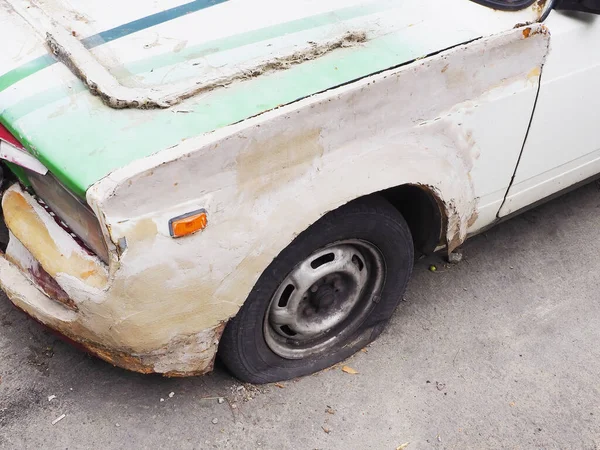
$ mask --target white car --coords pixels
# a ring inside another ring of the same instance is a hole
[[[3,215],[10,234],[0,265],[0,284],[17,307],[113,364],[136,371],[178,376],[210,372],[216,353],[239,379],[262,383],[306,375],[339,362],[377,338],[404,293],[413,266],[414,252],[453,251],[469,236],[521,210],[600,173],[600,136],[594,111],[600,110],[600,20],[600,1],[588,0],[344,0],[158,0],[154,1],[0,0],[0,156],[4,161]]]

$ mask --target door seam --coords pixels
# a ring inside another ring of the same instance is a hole
[[[513,174],[511,178],[508,186],[505,193],[502,203],[497,211],[496,218],[501,218],[500,213],[506,202],[511,188],[512,188],[523,154],[527,142],[537,106],[539,96],[542,84],[543,71],[545,63],[545,60],[550,50],[550,39],[548,45],[546,56],[543,62],[540,67],[540,72],[537,89],[528,125],[523,141],[523,143],[515,167]]]

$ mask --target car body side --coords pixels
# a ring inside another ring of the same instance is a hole
[[[6,257],[0,260],[0,283],[17,306],[116,365],[139,371],[178,375],[199,374],[211,370],[220,335],[229,318],[235,315],[266,266],[298,235],[320,217],[355,198],[404,185],[418,186],[434,197],[444,224],[440,243],[452,251],[471,234],[495,221],[521,153],[535,103],[543,65],[549,50],[550,34],[542,24],[530,24],[485,36],[376,73],[197,136],[181,139],[178,144],[118,167],[86,189],[87,200],[100,221],[110,253],[108,266],[79,249],[27,192],[15,184],[3,196],[4,215],[12,234]],[[173,240],[168,229],[169,219],[200,208],[208,212],[208,226],[202,232]],[[74,303],[70,309],[51,300],[23,276],[38,265],[51,275]],[[144,110],[133,112],[143,121]]]

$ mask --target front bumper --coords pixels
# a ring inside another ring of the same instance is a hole
[[[10,232],[10,239],[6,254],[0,255],[0,285],[14,304],[37,320],[85,347],[89,352],[119,367],[143,373],[157,372],[169,376],[182,376],[202,374],[212,370],[218,342],[225,323],[199,329],[188,328],[182,333],[181,320],[166,321],[159,311],[152,318],[152,313],[134,294],[128,295],[127,285],[134,286],[144,280],[122,280],[118,268],[112,275],[102,262],[79,245],[36,200],[14,184],[4,194],[2,201],[5,220]]]

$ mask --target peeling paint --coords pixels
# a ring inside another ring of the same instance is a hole
[[[541,69],[540,67],[536,67],[532,69],[527,75],[528,80],[533,80],[531,81],[537,82],[541,74]]]
[[[46,42],[53,55],[66,65],[73,73],[87,85],[91,93],[100,97],[106,105],[116,109],[131,108],[166,108],[175,105],[188,98],[201,93],[227,86],[237,81],[242,81],[269,73],[284,70],[301,63],[319,58],[335,50],[359,45],[368,39],[365,31],[349,31],[340,38],[326,42],[314,43],[309,42],[304,48],[288,55],[276,57],[234,74],[206,81],[196,81],[176,86],[172,89],[130,88],[119,83],[84,47],[77,39],[62,29],[54,27],[53,31],[47,33]]]
[[[6,259],[20,268],[26,275],[33,282],[47,295],[51,298],[71,309],[76,311],[77,307],[73,301],[54,279],[43,269],[39,263],[27,249],[9,231],[9,241],[5,255]]]
[[[289,133],[273,138],[266,142],[253,139],[249,139],[249,143],[236,158],[237,176],[237,184],[248,198],[265,194],[275,186],[284,186],[288,183],[304,175],[323,154],[323,147],[320,141],[320,129],[310,129],[298,131],[293,130]]]
[[[210,285],[190,285],[184,288],[175,283],[166,295],[163,289],[178,278],[177,271],[169,265],[156,266],[132,279],[118,277],[111,284],[109,294],[101,289],[107,282],[107,273],[99,261],[94,267],[92,258],[82,253],[74,240],[56,235],[60,229],[42,208],[36,208],[36,201],[17,186],[12,186],[3,197],[3,207],[7,225],[16,232],[11,237],[6,258],[22,269],[20,285],[30,283],[38,288],[37,294],[28,293],[26,299],[17,294],[4,277],[1,282],[14,304],[84,347],[92,353],[116,365],[144,373],[156,372],[171,376],[202,373],[211,370],[218,342],[225,322],[216,320],[217,325],[208,325],[214,318],[202,310],[207,307],[202,303],[190,304],[190,298],[212,290]],[[157,228],[152,220],[141,220],[132,227],[130,237],[138,246],[132,252],[141,250],[157,236]],[[52,308],[67,308],[78,314],[64,321],[61,313],[45,314],[42,306],[49,301],[57,303]],[[206,325],[202,325],[199,331],[184,325],[174,334],[173,325],[178,322],[184,324],[187,316],[204,318]],[[42,275],[47,272],[51,278],[47,279]],[[55,243],[62,238],[60,246]],[[32,275],[27,281],[26,274]]]
[[[547,0],[537,0],[532,6],[533,11],[539,14],[542,14],[546,6]]]
[[[184,376],[204,374],[212,369],[219,340],[225,326],[224,322],[195,334],[173,338],[166,345],[147,352],[137,352],[125,347],[109,346],[106,341],[90,332],[81,322],[81,314],[86,312],[79,310],[73,303],[63,302],[45,306],[50,300],[45,299],[43,286],[38,285],[39,292],[33,288],[34,281],[28,281],[23,273],[11,268],[9,262],[0,259],[0,275],[2,287],[15,305],[41,322],[50,326],[74,342],[80,345],[87,351],[117,366],[141,373],[160,373],[166,376]],[[60,308],[69,308],[74,316],[65,316]],[[59,308],[55,312],[52,308]],[[52,301],[59,300],[53,297]],[[12,276],[7,276],[10,271]]]
[[[65,273],[73,276],[96,288],[106,287],[108,280],[108,272],[97,258],[91,257],[82,250],[62,228],[48,221],[44,222],[39,213],[41,209],[33,199],[15,186],[6,191],[2,199],[2,203],[5,221],[8,227],[19,241],[31,243],[29,248],[35,258],[50,276],[55,277],[59,274]]]
[[[213,369],[217,346],[226,324],[222,323],[220,325],[192,336],[178,337],[162,348],[146,354],[133,354],[103,347],[95,343],[79,341],[89,352],[114,365],[129,370],[142,373],[159,373],[167,377],[192,376],[205,374]],[[75,335],[73,338],[78,339]]]

